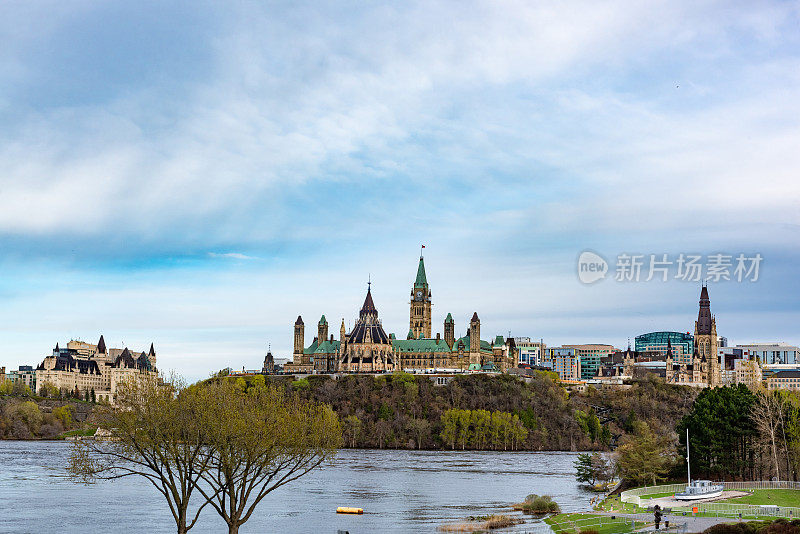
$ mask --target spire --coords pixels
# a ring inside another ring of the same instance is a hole
[[[299,314],[298,317],[295,323],[295,325],[302,325],[304,324],[301,316]]]
[[[105,354],[107,349],[106,346],[103,335],[101,335],[97,345],[97,352],[101,354]]]
[[[445,324],[450,324],[454,323],[451,313],[448,313],[446,318],[445,320]]]
[[[326,325],[327,323],[327,321],[324,314],[321,317],[320,322],[319,320],[319,325]]]
[[[367,296],[364,300],[364,304],[361,308],[361,313],[368,312],[375,312],[379,311],[375,309],[375,304],[372,300],[372,288],[367,287]]]
[[[698,318],[697,322],[696,333],[701,335],[706,334],[711,334],[711,330],[712,318],[710,310],[710,300],[707,288],[705,284],[702,287],[700,296]]]
[[[414,285],[414,289],[426,289],[428,285],[426,276],[423,256],[421,255],[419,260],[418,269]]]
[[[55,347],[55,351],[58,352],[59,350],[59,346],[58,341]]]
[[[362,317],[368,314],[374,314],[377,318],[377,310],[375,307],[371,294],[371,283],[368,283],[368,291],[363,305],[360,311],[360,316]]]
[[[479,318],[478,317],[477,312],[474,312],[474,313],[471,319],[471,322],[479,322]]]
[[[151,346],[149,352],[149,356],[155,356],[154,344],[151,341]]]

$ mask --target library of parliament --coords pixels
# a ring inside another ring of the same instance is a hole
[[[285,365],[285,370],[291,372],[359,372],[368,373],[415,369],[505,371],[516,364],[517,352],[513,339],[498,335],[491,342],[480,339],[481,325],[477,312],[473,313],[465,335],[456,338],[455,321],[449,312],[443,324],[443,336],[438,333],[433,338],[431,314],[432,293],[426,277],[424,258],[420,255],[416,277],[412,285],[409,318],[409,330],[404,339],[398,339],[393,333],[388,335],[384,329],[372,297],[370,284],[356,323],[350,332],[346,332],[345,323],[342,318],[338,339],[328,331],[328,323],[324,314],[319,320],[316,335],[310,345],[305,346],[305,327],[302,317],[298,316],[294,325],[293,362]]]

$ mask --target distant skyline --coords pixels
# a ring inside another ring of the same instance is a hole
[[[341,319],[353,324],[371,276],[374,300],[387,331],[404,337],[408,329],[408,300],[422,243],[432,292],[434,336],[449,311],[461,333],[476,310],[486,339],[497,334],[543,338],[548,345],[597,341],[623,346],[637,334],[657,330],[691,331],[697,314],[700,282],[614,282],[612,261],[620,254],[762,254],[759,281],[708,284],[719,333],[733,343],[774,340],[800,345],[800,302],[796,279],[800,260],[800,6],[791,2],[561,2],[557,4],[413,2],[404,4],[149,2],[76,2],[7,2],[0,6],[0,287],[0,366],[37,365],[55,344],[75,338],[143,349],[154,341],[160,367],[196,379],[224,367],[260,368],[269,343],[278,359],[291,357],[292,324],[299,314],[311,328],[324,313],[337,334]],[[577,257],[584,250],[596,251],[612,263],[608,279],[584,286],[575,274]]]

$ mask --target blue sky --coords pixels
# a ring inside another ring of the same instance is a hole
[[[800,344],[797,272],[800,225],[800,10],[795,2],[409,2],[402,3],[78,2],[4,2],[0,9],[0,331],[0,365],[37,364],[56,342],[105,336],[112,346],[156,344],[160,366],[196,379],[224,366],[258,368],[269,343],[278,358],[290,355],[292,321],[301,313],[311,329],[323,312],[334,325],[353,322],[371,274],[375,300],[388,331],[407,332],[408,296],[422,242],[434,298],[434,324],[451,311],[460,330],[477,310],[486,337],[500,333],[544,338],[548,344],[589,341],[625,345],[627,338],[651,330],[691,330],[700,284],[685,281],[580,284],[575,261],[582,250],[595,250],[613,263],[619,253],[763,254],[759,281],[711,283],[710,291],[719,331],[733,342],[777,340]]]

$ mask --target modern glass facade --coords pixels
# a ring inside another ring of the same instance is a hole
[[[636,352],[654,351],[666,354],[668,342],[672,346],[674,362],[684,361],[688,363],[691,359],[694,349],[694,345],[693,336],[688,333],[663,331],[661,332],[653,332],[640,335],[635,337],[635,348]]]
[[[782,343],[756,343],[754,344],[737,344],[736,348],[742,349],[745,356],[758,358],[762,364],[795,364],[800,363],[800,348]]]

